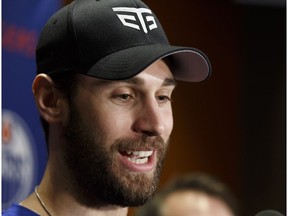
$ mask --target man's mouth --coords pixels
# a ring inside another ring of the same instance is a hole
[[[137,164],[143,164],[147,163],[149,158],[153,153],[153,151],[125,151],[127,158],[130,162]]]
[[[156,152],[157,151],[151,150],[143,150],[131,151],[127,150],[129,151],[122,151],[120,152],[121,156],[121,161],[125,167],[133,171],[140,172],[146,172],[151,170],[154,168],[156,161],[156,156],[155,158]]]

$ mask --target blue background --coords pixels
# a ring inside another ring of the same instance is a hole
[[[2,5],[2,91],[2,108],[17,113],[26,123],[32,134],[32,139],[35,141],[30,144],[36,149],[35,156],[39,164],[37,166],[39,170],[35,174],[35,182],[39,183],[43,174],[47,158],[46,147],[44,139],[44,135],[40,124],[39,115],[35,105],[32,93],[31,86],[36,73],[35,54],[34,50],[36,45],[40,30],[48,19],[61,5],[61,0],[3,0]],[[8,207],[3,205],[3,202],[8,199],[8,194],[2,193],[2,202],[3,208]],[[5,192],[5,183],[6,182],[2,182],[2,188]]]

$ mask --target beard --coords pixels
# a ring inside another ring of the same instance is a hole
[[[70,112],[69,119],[63,130],[63,136],[64,140],[63,148],[64,160],[69,172],[69,179],[72,183],[75,190],[75,196],[78,201],[83,204],[90,207],[103,207],[109,205],[115,205],[125,207],[141,206],[152,197],[157,188],[162,168],[163,160],[166,154],[167,145],[160,136],[155,137],[151,137],[144,135],[137,139],[125,138],[116,139],[113,143],[105,143],[104,135],[100,133],[99,128],[95,127],[92,128],[90,122],[84,123],[79,112],[74,105],[70,103]],[[147,147],[157,149],[157,163],[154,172],[143,173],[130,171],[122,167],[119,162],[119,150],[137,149]]]

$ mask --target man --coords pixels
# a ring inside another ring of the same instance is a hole
[[[41,118],[47,142],[49,156],[44,176],[40,184],[29,197],[5,212],[5,215],[127,215],[127,207],[142,205],[152,196],[157,186],[162,163],[169,140],[173,125],[171,105],[171,95],[175,86],[175,79],[195,82],[205,80],[210,75],[210,64],[204,54],[193,48],[170,46],[158,19],[141,0],[76,0],[59,11],[48,21],[41,33],[36,52],[37,66],[37,74],[32,87],[36,102]]]
[[[150,201],[139,209],[136,215],[139,216],[234,216],[239,215],[239,208],[237,200],[224,183],[209,175],[197,173],[198,174],[187,174],[176,178],[167,185]]]

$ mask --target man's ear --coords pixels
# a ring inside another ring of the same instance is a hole
[[[38,74],[34,80],[32,85],[32,89],[34,96],[35,101],[41,116],[43,118],[48,122],[51,123],[55,123],[60,121],[63,116],[63,105],[62,100],[63,102],[63,97],[57,89],[55,89],[53,80],[47,75],[45,74]]]

